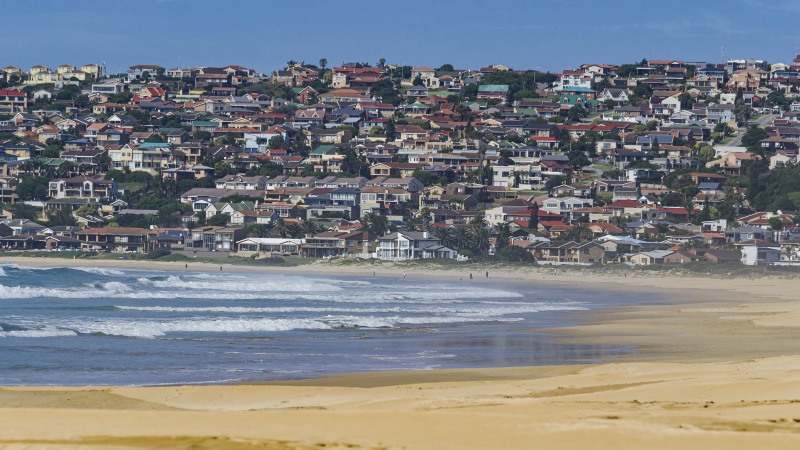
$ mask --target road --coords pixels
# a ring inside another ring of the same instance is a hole
[[[758,118],[755,122],[760,127],[764,127],[778,117],[778,115],[774,114],[767,114]],[[734,139],[729,142],[726,146],[740,146],[744,133],[740,132]]]

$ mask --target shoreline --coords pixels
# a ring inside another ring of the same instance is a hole
[[[704,449],[797,448],[800,444],[800,350],[795,338],[800,318],[800,305],[794,301],[800,280],[782,277],[736,278],[679,277],[660,274],[653,277],[554,272],[550,269],[497,272],[474,281],[484,283],[528,283],[631,294],[659,291],[666,300],[651,304],[588,312],[578,326],[534,331],[552,333],[557,340],[637,346],[640,351],[602,364],[334,374],[321,378],[273,381],[246,384],[145,387],[0,387],[0,418],[7,426],[0,428],[0,448],[235,448],[431,448],[521,448],[657,448]],[[0,258],[0,263],[45,267],[97,267],[156,270],[185,270],[184,262],[42,259],[44,258]],[[370,276],[373,266],[314,264],[289,268],[223,265],[223,271],[343,276]],[[381,275],[451,280],[465,275],[462,270],[380,266],[374,268]],[[189,263],[189,271],[219,271],[219,264]]]

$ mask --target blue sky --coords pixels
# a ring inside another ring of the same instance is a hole
[[[648,58],[719,62],[721,46],[726,58],[757,58],[775,62],[790,62],[797,50],[800,37],[796,24],[800,18],[800,2],[788,0],[673,1],[669,2],[637,0],[601,1],[594,0],[504,1],[356,1],[158,0],[114,1],[84,0],[71,2],[53,1],[5,2],[0,8],[7,25],[0,30],[0,66],[17,65],[26,69],[35,63],[53,67],[65,63],[106,62],[109,72],[119,72],[134,64],[158,64],[166,67],[238,64],[268,73],[292,59],[316,64],[324,56],[332,67],[348,60],[376,64],[381,57],[389,63],[434,66],[449,63],[461,69],[501,63],[516,68],[558,71],[588,62],[621,64]]]

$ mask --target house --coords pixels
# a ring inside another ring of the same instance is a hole
[[[353,231],[339,231],[334,230],[324,232],[311,236],[307,236],[301,246],[301,255],[309,257],[338,257],[345,256],[367,258],[373,256],[376,246],[375,235],[368,232],[359,230]]]
[[[743,226],[724,231],[724,234],[728,242],[736,244],[741,242],[757,240],[762,240],[767,239],[768,231],[762,228],[755,226]]]
[[[576,209],[593,206],[593,200],[589,198],[565,197],[558,198],[552,198],[548,199],[543,202],[542,209],[551,213],[561,214]]]
[[[741,262],[742,255],[740,251],[719,249],[708,249],[702,257],[707,261],[713,262],[719,264],[731,262]]]
[[[118,183],[114,180],[107,180],[95,178],[84,177],[78,177],[54,180],[49,182],[48,194],[51,198],[58,199],[70,198],[93,199],[97,200],[104,199],[112,200],[118,196]]]
[[[257,254],[266,256],[281,255],[299,255],[305,239],[275,238],[246,238],[236,242],[236,253],[240,256],[247,256]]]
[[[733,244],[741,250],[741,262],[746,265],[752,266],[761,265],[766,265],[781,260],[781,247],[777,244],[759,239],[751,239],[738,242]]]
[[[215,184],[217,189],[221,189],[244,190],[248,191],[255,190],[265,190],[267,178],[263,176],[244,176],[242,173],[237,175],[230,175],[216,180]]]
[[[605,262],[605,248],[594,242],[588,242],[580,243],[573,241],[554,240],[550,242],[543,242],[536,244],[533,248],[534,257],[538,262],[557,263],[601,264]]]
[[[509,85],[490,85],[479,85],[478,90],[477,99],[480,101],[493,100],[497,100],[501,102],[505,102],[507,100],[509,92]]]
[[[129,67],[127,79],[130,81],[139,81],[139,80],[152,78],[158,75],[162,75],[165,70],[163,67],[156,65],[138,64],[140,65],[134,65]]]
[[[3,222],[4,227],[6,227],[11,230],[11,235],[35,235],[45,231],[46,227],[28,219],[13,219]]]
[[[207,227],[201,227],[190,230],[189,235],[186,240],[186,248],[209,251],[232,251],[236,249],[236,243],[245,237],[247,231],[243,228],[233,228],[209,226]]]
[[[451,259],[457,257],[457,253],[451,249],[441,246],[441,240],[426,232],[397,231],[378,238],[376,250],[376,257],[381,260],[398,260],[421,259],[424,257],[433,258],[444,258]],[[427,254],[423,251],[428,248]]]
[[[108,227],[106,228],[90,228],[79,231],[74,235],[81,243],[81,250],[86,251],[119,252],[136,252],[140,253],[147,252],[151,249],[151,243],[149,237],[149,231],[142,228],[118,227]]]
[[[259,225],[272,223],[277,219],[275,211],[251,210],[239,210],[231,212],[229,221],[232,226],[239,226],[255,224],[259,224]]]
[[[611,101],[621,104],[628,103],[629,99],[627,92],[628,91],[624,89],[606,88],[597,99],[602,102]]]
[[[674,253],[672,250],[654,250],[650,251],[643,251],[629,256],[629,261],[636,265],[645,265],[664,264],[666,257]]]
[[[28,100],[25,91],[18,90],[0,89],[0,113],[7,114],[12,114],[18,112],[22,112],[26,110],[28,106]]]

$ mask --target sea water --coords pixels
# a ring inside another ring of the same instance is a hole
[[[574,324],[581,312],[620,303],[620,296],[525,284],[459,280],[437,281],[433,279],[313,276],[266,273],[202,273],[187,271],[170,272],[100,268],[39,268],[0,264],[0,385],[142,385],[241,382],[311,377],[341,372],[488,367],[595,362],[631,351],[622,347],[555,342],[551,336],[530,330]]]

